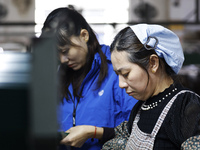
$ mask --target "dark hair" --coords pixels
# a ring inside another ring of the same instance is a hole
[[[150,55],[155,54],[157,55],[154,49],[150,50],[147,50],[144,46],[139,40],[133,31],[130,27],[127,27],[123,29],[115,36],[114,40],[111,45],[110,48],[111,54],[114,50],[119,51],[126,51],[129,55],[129,61],[138,65],[146,71],[149,77],[148,71],[147,70],[149,66]],[[159,58],[159,61],[162,68],[164,68],[166,73],[174,79],[175,79],[175,73],[172,69],[165,61],[163,58]]]
[[[85,77],[90,70],[94,57],[95,53],[99,53],[101,58],[101,65],[98,79],[96,88],[100,87],[103,79],[106,77],[108,68],[107,65],[107,61],[106,57],[101,50],[101,47],[98,41],[94,32],[90,26],[81,14],[76,11],[76,10],[65,7],[61,8],[58,8],[52,11],[47,17],[43,25],[41,37],[56,36],[57,43],[57,47],[58,51],[65,49],[65,50],[69,48],[69,46],[78,46],[71,42],[70,37],[73,36],[78,36],[80,35],[81,29],[86,29],[88,31],[89,35],[89,39],[87,43],[88,51],[86,64],[82,68],[77,71],[75,71],[64,64],[60,65],[59,74],[62,98],[62,100],[64,96],[68,101],[72,96],[68,88],[71,83],[73,87],[73,95],[78,98],[82,97],[82,89],[85,87],[82,84]]]

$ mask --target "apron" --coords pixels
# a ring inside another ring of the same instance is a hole
[[[163,110],[160,115],[151,134],[145,133],[140,130],[137,124],[140,118],[140,111],[142,110],[139,110],[137,114],[133,123],[132,130],[133,131],[131,134],[127,143],[126,150],[152,150],[154,145],[155,138],[166,116],[173,103],[178,95],[182,93],[184,91],[181,91],[175,95],[168,103]]]

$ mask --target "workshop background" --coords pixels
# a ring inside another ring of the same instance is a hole
[[[180,78],[183,84],[200,95],[200,9],[200,0],[0,0],[0,119],[0,150],[12,150],[16,149],[25,150],[56,150],[57,140],[56,106],[57,94],[57,78],[56,73],[57,67],[57,63],[55,51],[48,51],[53,48],[53,41],[38,41],[44,21],[48,14],[54,9],[60,7],[73,7],[81,13],[90,24],[96,33],[100,43],[110,45],[117,32],[126,26],[138,23],[143,23],[160,24],[174,31],[179,37],[183,47],[185,58],[184,66],[179,73]]]

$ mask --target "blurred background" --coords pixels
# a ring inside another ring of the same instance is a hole
[[[142,22],[149,23],[157,23],[165,26],[175,31],[180,37],[183,43],[184,49],[186,51],[196,51],[198,48],[198,42],[200,26],[199,25],[200,16],[199,7],[199,0],[126,0],[63,0],[0,0],[0,26],[1,24],[0,32],[1,36],[0,41],[0,46],[6,50],[22,51],[26,51],[26,47],[29,43],[29,37],[36,36],[40,36],[41,28],[46,17],[52,10],[58,7],[73,7],[79,11],[93,27],[97,34],[101,43],[110,44],[114,36],[119,30],[128,25]]]
[[[52,150],[56,149],[56,128],[57,130],[56,117],[56,76],[57,62],[53,51],[47,53],[44,49],[50,49],[54,47],[47,42],[41,42],[33,47],[36,53],[31,53],[30,44],[37,41],[32,41],[40,36],[44,20],[51,11],[59,7],[72,7],[79,11],[85,18],[95,31],[100,43],[110,45],[117,32],[126,26],[138,23],[143,23],[160,24],[174,31],[179,37],[183,47],[185,58],[184,65],[179,74],[183,84],[197,93],[200,94],[200,31],[200,0],[0,0],[0,115],[1,119],[0,130],[0,149],[5,150],[10,150],[18,148],[22,150],[29,149],[45,149]]]

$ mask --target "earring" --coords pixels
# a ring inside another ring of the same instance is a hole
[[[88,38],[85,38],[85,42],[88,42]]]
[[[156,70],[152,69],[152,73],[155,73],[155,71]]]

